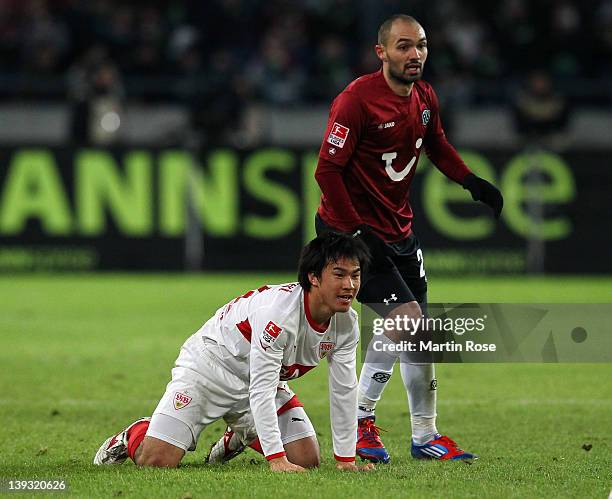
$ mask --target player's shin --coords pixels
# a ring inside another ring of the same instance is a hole
[[[383,349],[375,348],[373,344],[376,341],[386,344],[394,343],[382,334],[380,337],[376,337],[371,341],[366,354],[363,367],[361,371],[359,382],[358,407],[358,418],[363,418],[373,416],[375,410],[376,404],[380,399],[385,388],[392,374],[394,366],[397,360],[398,356]]]
[[[403,381],[407,391],[412,425],[412,438],[415,443],[419,444],[423,444],[431,440],[437,434],[436,421],[436,406],[437,382],[435,378],[435,368],[433,364],[429,363],[412,363],[410,358],[406,355],[400,356],[400,370]]]

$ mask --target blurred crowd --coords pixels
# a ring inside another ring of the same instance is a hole
[[[419,19],[426,29],[430,45],[430,58],[426,72],[427,79],[444,84],[453,83],[470,98],[485,100],[499,98],[499,88],[487,88],[486,82],[498,84],[533,69],[548,71],[555,80],[570,81],[575,78],[612,79],[612,0],[504,0],[489,3],[471,0],[406,1],[390,0],[306,0],[295,2],[284,0],[178,0],[158,3],[109,0],[0,0],[0,60],[2,77],[27,74],[39,78],[69,74],[79,68],[88,70],[99,65],[113,65],[129,95],[178,98],[185,94],[218,88],[279,105],[329,100],[355,76],[379,67],[372,49],[379,23],[392,13],[407,12]]]
[[[521,127],[530,126],[524,115],[534,114],[535,128],[542,129],[541,118],[563,124],[569,103],[606,105],[612,102],[612,0],[501,0],[495,3],[472,0],[301,0],[177,0],[157,2],[106,0],[0,0],[0,100],[36,98],[72,100],[74,139],[90,140],[87,123],[99,123],[96,141],[102,143],[116,132],[124,99],[180,102],[191,110],[192,128],[205,130],[212,141],[230,123],[237,123],[246,102],[285,107],[327,103],[356,76],[375,70],[380,66],[373,49],[379,24],[391,14],[402,12],[415,16],[426,29],[430,50],[425,77],[435,85],[448,113],[457,105],[471,106],[497,104],[514,106]]]

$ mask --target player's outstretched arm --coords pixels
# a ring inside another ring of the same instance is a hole
[[[287,460],[285,456],[280,457],[269,460],[269,464],[271,471],[276,472],[306,472],[306,469],[298,465],[294,464]]]
[[[355,461],[351,462],[336,462],[336,468],[343,471],[370,471],[375,468],[373,463],[369,463],[362,465],[356,465]]]
[[[503,207],[503,197],[501,193],[497,188],[487,181],[479,177],[472,173],[469,173],[463,181],[463,187],[470,192],[474,201],[481,201],[489,206],[493,211],[495,218],[499,218]]]

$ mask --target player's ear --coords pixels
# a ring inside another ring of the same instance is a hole
[[[310,284],[314,287],[319,287],[320,285],[320,277],[315,274],[314,272],[310,272],[308,275],[308,277]]]
[[[388,62],[386,51],[384,45],[378,44],[376,46],[375,44],[375,49],[377,57],[383,62]]]

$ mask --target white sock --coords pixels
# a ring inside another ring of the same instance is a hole
[[[436,388],[435,369],[433,364],[421,364],[409,363],[403,357],[400,366],[400,370],[402,378],[408,394],[409,407],[411,415],[412,429],[412,438],[417,445],[421,445],[433,439],[437,433],[436,422]]]
[[[376,404],[380,399],[383,391],[392,374],[394,365],[396,363],[398,356],[388,353],[375,351],[372,347],[372,342],[370,343],[360,375],[359,383],[358,406],[358,419],[374,416]],[[372,339],[385,343],[394,343],[385,336],[381,335]]]

